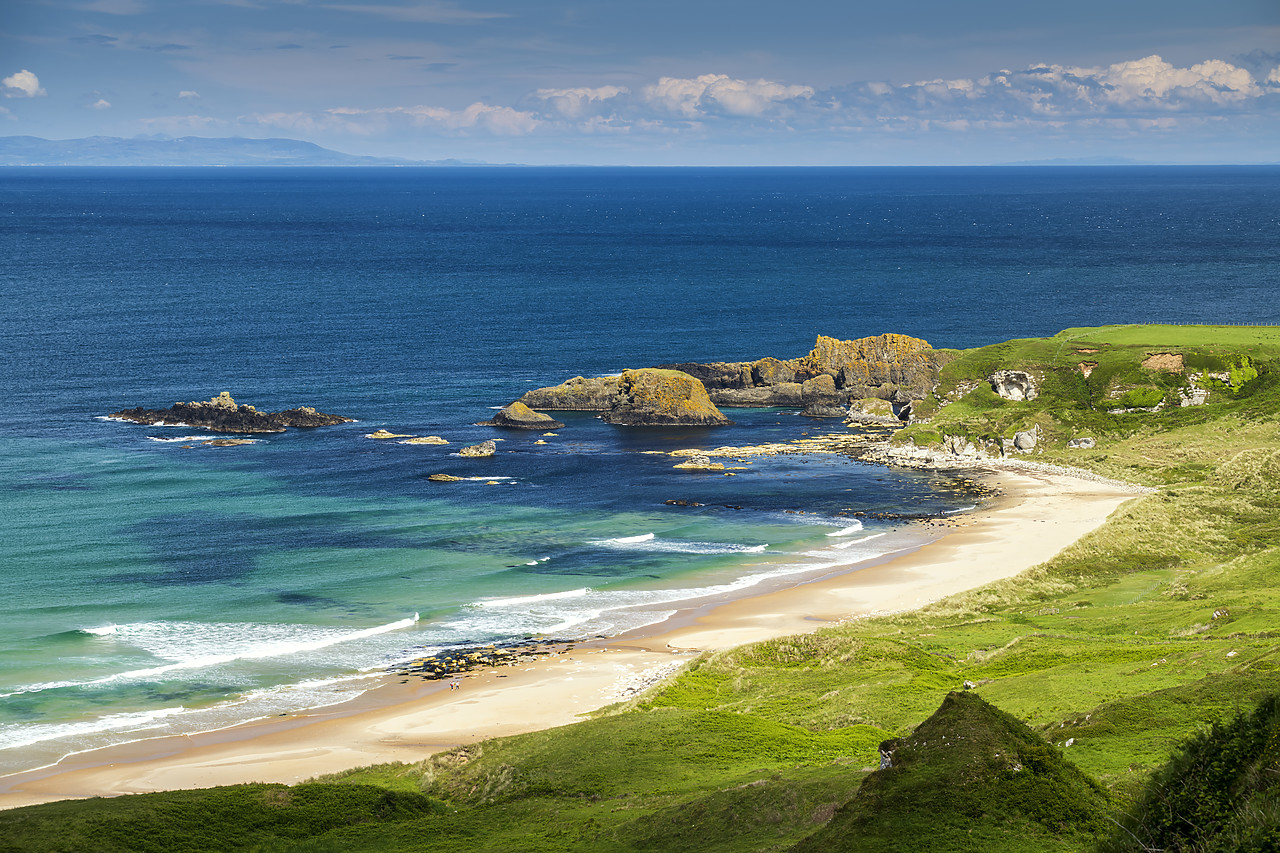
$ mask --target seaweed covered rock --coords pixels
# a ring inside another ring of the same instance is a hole
[[[216,432],[239,433],[282,433],[289,427],[311,428],[353,422],[351,418],[319,412],[312,407],[304,406],[277,412],[260,412],[252,405],[238,405],[229,393],[224,391],[208,401],[178,402],[168,409],[152,410],[139,407],[112,413],[110,417],[147,425],[186,425]]]
[[[654,426],[707,426],[726,425],[731,422],[713,405],[702,382],[682,371],[647,368],[622,372],[618,396],[601,418],[608,423],[623,425]]]
[[[836,851],[936,851],[1006,849],[1009,837],[1017,837],[1019,851],[1078,849],[1090,843],[1107,825],[1108,802],[1104,790],[1018,719],[994,707],[972,692],[951,692],[938,710],[910,735],[881,744],[882,768],[868,775],[856,793],[823,828],[791,849],[797,853],[832,853]]]
[[[533,430],[562,429],[566,424],[555,420],[549,416],[533,410],[523,403],[517,400],[499,411],[491,420],[476,424],[481,425]]]

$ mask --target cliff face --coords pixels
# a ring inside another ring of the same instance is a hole
[[[845,341],[821,335],[808,355],[786,361],[770,357],[751,362],[730,362],[669,364],[662,367],[683,371],[701,380],[714,403],[726,406],[776,406],[803,407],[815,414],[827,414],[858,399],[875,398],[900,402],[924,399],[935,385],[941,368],[948,359],[923,340],[897,333]]]
[[[168,409],[150,410],[142,407],[111,413],[111,417],[146,425],[165,424],[184,424],[216,432],[239,433],[270,433],[283,432],[289,427],[309,428],[351,422],[350,418],[318,412],[313,408],[305,406],[276,412],[259,412],[253,405],[238,405],[226,391],[208,401],[178,402]]]

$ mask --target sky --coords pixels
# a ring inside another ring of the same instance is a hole
[[[701,165],[954,165],[1113,157],[1163,163],[1280,163],[1280,0],[1078,0],[1054,4],[1029,0],[625,0],[12,0],[0,2],[0,136],[76,137],[288,137],[355,154],[538,164]]]

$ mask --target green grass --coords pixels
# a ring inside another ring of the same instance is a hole
[[[865,620],[705,656],[659,690],[580,724],[464,748],[414,764],[367,768],[303,787],[253,786],[48,805],[0,813],[0,850],[682,850],[788,850],[843,813],[860,810],[858,788],[877,762],[879,741],[908,735],[962,685],[1044,737],[1045,745],[1105,787],[1121,809],[1135,801],[1152,772],[1213,723],[1251,708],[1280,687],[1280,370],[1280,328],[1117,326],[1067,330],[1053,338],[1015,341],[958,354],[943,370],[930,422],[902,430],[897,439],[937,444],[945,434],[992,442],[1039,424],[1042,436],[1035,458],[1159,488],[1119,509],[1106,524],[1040,567],[910,613]],[[875,812],[898,838],[967,837],[970,847],[998,851],[1082,849],[1088,826],[1049,828],[1031,812],[895,808]],[[1211,395],[1209,406],[1112,415],[1119,396],[1140,389],[1175,395],[1186,375],[1141,367],[1150,354],[1173,352],[1192,370],[1235,371],[1237,389]],[[1040,378],[1041,397],[1028,403],[1001,400],[984,379],[1001,368],[1025,369]],[[1093,450],[1067,449],[1066,440],[1082,434],[1097,438]],[[912,797],[940,795],[925,783]],[[1085,359],[1096,364],[1087,378],[1078,367]]]

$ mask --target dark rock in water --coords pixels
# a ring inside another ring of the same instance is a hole
[[[648,368],[637,370],[627,370],[622,374],[619,392],[612,406],[604,414],[602,419],[610,424],[645,426],[705,426],[726,425],[731,423],[712,403],[702,383],[695,378],[681,371]]]
[[[110,417],[147,425],[176,425],[183,424],[216,432],[239,433],[282,433],[289,427],[310,428],[351,422],[355,419],[320,412],[310,407],[301,407],[275,412],[259,412],[253,405],[238,405],[227,391],[217,397],[201,402],[176,403],[168,409],[151,410],[141,407],[112,413]]]
[[[670,506],[693,507],[701,507],[705,505],[702,503],[685,499],[669,499],[663,502]]]
[[[539,430],[564,428],[565,424],[555,420],[549,416],[535,411],[525,404],[517,400],[499,411],[491,420],[478,423],[477,425],[505,427],[520,429]]]

